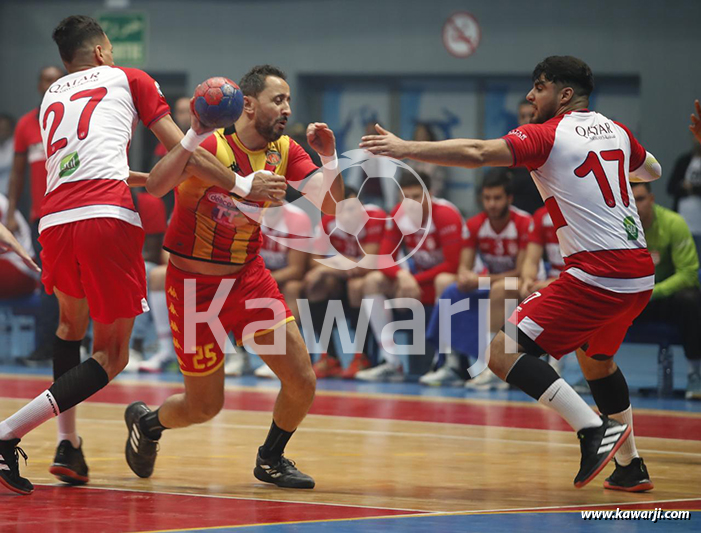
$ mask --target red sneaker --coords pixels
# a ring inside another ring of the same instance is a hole
[[[312,366],[317,379],[336,377],[340,377],[343,371],[340,361],[335,358],[329,357],[326,353],[322,353],[320,359]]]
[[[344,379],[354,379],[357,372],[367,369],[371,367],[371,363],[368,357],[363,353],[357,353],[347,369],[342,372],[341,377]]]

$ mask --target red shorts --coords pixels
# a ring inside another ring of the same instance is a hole
[[[185,353],[186,313],[191,324],[195,320],[194,313],[205,313],[210,309],[216,312],[207,318],[218,318],[225,333],[232,331],[239,345],[254,337],[273,331],[294,319],[276,283],[261,257],[257,256],[238,273],[226,276],[213,276],[186,272],[169,263],[166,276],[166,296],[174,345],[182,374],[190,376],[206,376],[218,370],[224,362],[224,337],[220,340],[207,321],[197,322],[194,326],[194,338],[190,345],[190,353]],[[250,305],[254,299],[273,300],[273,302],[263,302],[263,307],[255,308]],[[192,280],[196,284],[192,291],[186,293],[186,280]],[[220,284],[230,279],[233,283],[228,292]]]
[[[97,322],[109,324],[120,318],[131,318],[149,310],[146,298],[147,292],[144,262],[142,255],[144,229],[115,218],[94,218],[53,226],[42,231],[39,240],[42,246],[41,256],[43,269],[42,282],[48,295],[56,289],[74,298],[87,298],[91,317]]]
[[[558,359],[567,354],[588,344],[586,351],[587,356],[599,355],[613,356],[619,348],[632,322],[642,311],[649,301],[652,291],[647,291],[636,293],[618,293],[601,289],[585,283],[564,272],[557,280],[526,298],[517,308],[508,320],[513,324],[517,324],[519,329],[547,353]]]

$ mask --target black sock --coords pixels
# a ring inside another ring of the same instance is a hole
[[[607,416],[625,411],[630,405],[629,390],[624,376],[619,367],[615,372],[609,376],[597,380],[587,381],[596,404],[601,413]]]
[[[507,382],[517,387],[537,401],[550,386],[560,377],[554,369],[549,364],[538,357],[525,354],[517,360],[506,377]]]
[[[294,432],[287,432],[278,427],[273,420],[271,427],[264,443],[259,449],[259,454],[262,459],[277,458],[283,454],[286,445],[292,436]]]
[[[73,341],[66,341],[54,335],[53,346],[53,375],[55,381],[71,369],[80,364],[80,348],[83,340]]]
[[[158,409],[143,416],[139,419],[139,427],[142,433],[152,440],[159,440],[163,431],[168,428],[164,427],[159,419],[159,409]]]
[[[320,340],[322,328],[323,326],[328,306],[328,300],[324,300],[322,301],[314,302],[310,301],[309,303],[311,316],[315,337]],[[338,360],[338,356],[332,334],[329,339],[329,344],[326,351],[327,355]]]
[[[69,370],[53,383],[49,389],[56,402],[60,412],[64,412],[85,400],[106,386],[109,381],[108,375],[100,364],[95,359],[91,358]]]

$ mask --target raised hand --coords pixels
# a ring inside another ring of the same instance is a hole
[[[332,130],[324,123],[310,123],[307,128],[306,134],[309,145],[318,153],[323,156],[333,156],[336,148],[335,136]]]
[[[17,254],[23,261],[26,265],[36,272],[42,272],[36,264],[23,247],[19,243],[13,235],[4,225],[0,224],[0,253],[11,251]]]
[[[194,97],[190,99],[190,108],[191,124],[191,128],[199,135],[210,133],[216,130],[207,127],[202,124],[198,118],[194,110],[194,105],[195,99]]]
[[[407,141],[403,140],[387,130],[386,130],[376,123],[375,128],[379,135],[367,135],[362,137],[359,147],[366,150],[375,155],[379,155],[401,159],[407,157]]]

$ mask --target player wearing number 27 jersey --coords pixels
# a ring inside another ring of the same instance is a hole
[[[132,317],[147,310],[145,274],[141,251],[144,234],[126,181],[129,176],[127,153],[133,130],[139,119],[148,127],[169,114],[169,108],[155,81],[140,70],[104,65],[72,73],[58,80],[46,92],[40,111],[40,121],[47,160],[47,190],[43,201],[39,227],[43,248],[44,271],[43,281],[47,291],[52,292],[54,287],[75,298],[87,297],[93,319],[107,324],[118,318]],[[114,242],[104,241],[104,245],[119,246],[121,253],[110,253],[87,246],[86,235],[94,234],[96,247],[102,239],[115,238]],[[71,237],[74,230],[82,232],[81,245]],[[83,222],[78,230],[77,222]]]

